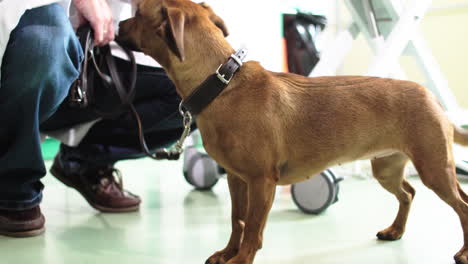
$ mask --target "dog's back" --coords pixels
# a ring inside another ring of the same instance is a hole
[[[282,152],[292,174],[298,174],[291,178],[302,177],[299,174],[316,172],[333,165],[359,159],[366,159],[385,156],[397,152],[407,152],[407,148],[420,137],[431,134],[441,136],[435,131],[441,127],[452,127],[434,96],[425,88],[413,82],[365,76],[339,76],[310,78],[288,73],[261,72],[257,70],[254,82],[259,83],[248,88],[256,87],[256,92],[248,91],[239,91],[239,93],[252,93],[243,101],[252,101],[250,120],[257,119],[257,124],[263,124],[267,131],[274,131],[275,144]],[[249,104],[249,102],[238,102],[237,104]],[[268,122],[261,121],[267,116]],[[296,181],[284,179],[288,183]],[[297,173],[292,172],[297,167]]]

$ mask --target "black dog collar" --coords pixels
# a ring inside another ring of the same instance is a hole
[[[214,74],[211,75],[188,96],[182,103],[185,108],[193,115],[197,115],[219,95],[227,86],[232,79],[234,75],[237,71],[242,65],[243,60],[247,54],[247,49],[241,48],[234,54],[230,56],[226,63],[220,65]]]

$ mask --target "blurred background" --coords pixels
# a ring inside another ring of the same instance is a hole
[[[282,29],[282,13],[294,13],[298,10],[318,15],[324,15],[327,19],[327,26],[319,38],[318,45],[321,50],[334,40],[340,31],[345,30],[353,22],[353,18],[344,0],[331,0],[327,1],[315,0],[305,0],[283,1],[279,0],[259,1],[240,0],[233,4],[228,4],[224,1],[206,0],[226,22],[232,34],[228,38],[234,48],[244,46],[249,49],[249,59],[258,60],[267,68],[274,71],[282,71],[284,60],[279,54],[283,54]],[[466,26],[468,22],[468,0],[433,0],[429,8],[420,22],[419,29],[456,98],[457,102],[464,108],[468,108],[468,93],[465,92],[468,87],[468,64],[468,36]],[[337,72],[341,75],[362,75],[366,73],[373,54],[363,35],[359,34]],[[402,57],[400,62],[409,80],[420,81],[422,77],[414,61],[408,58]],[[394,0],[404,6],[412,1],[400,0]]]

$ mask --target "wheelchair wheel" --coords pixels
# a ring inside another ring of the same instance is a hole
[[[184,150],[183,173],[185,178],[187,182],[193,186],[198,190],[209,190],[217,183],[220,176],[220,171],[218,166],[216,162],[210,157],[207,154],[199,152],[195,147],[188,147]]]
[[[331,170],[325,170],[319,174],[305,181],[297,183],[292,185],[291,190],[293,201],[300,210],[307,214],[318,214],[324,211],[332,204],[338,201],[338,197],[339,187],[338,182],[342,180],[342,178],[337,178]]]

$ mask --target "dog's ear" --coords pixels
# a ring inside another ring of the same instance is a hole
[[[157,34],[163,39],[174,54],[183,62],[185,58],[184,47],[184,33],[185,17],[182,11],[175,7],[163,7],[162,12],[164,20],[157,30]]]
[[[224,37],[227,37],[229,34],[229,32],[225,23],[220,17],[216,15],[210,6],[204,2],[203,2],[199,5],[206,9],[210,13],[209,17],[212,22],[220,29],[222,30]]]

